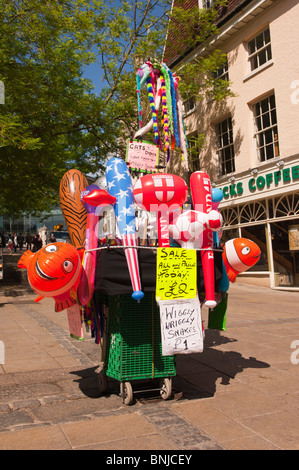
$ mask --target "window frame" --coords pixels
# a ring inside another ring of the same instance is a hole
[[[275,95],[274,91],[252,103],[251,107],[252,111],[254,135],[257,159],[258,163],[266,162],[280,155],[279,145],[277,111]],[[263,109],[263,105],[267,100],[267,110]],[[272,97],[274,101],[274,107],[272,106],[271,101]],[[271,132],[272,138],[269,142],[269,136]],[[257,107],[259,106],[260,113],[257,113]],[[270,153],[270,146],[272,149],[272,157]],[[265,125],[268,121],[270,125]]]
[[[220,176],[225,176],[235,172],[235,153],[234,144],[233,127],[232,116],[230,115],[214,124],[214,128],[216,147],[216,152],[218,156],[219,166],[219,170]],[[224,136],[226,133],[228,136],[228,143],[224,143]],[[227,124],[227,131],[224,130],[224,125],[225,121]],[[227,158],[227,152],[229,152],[229,158]],[[221,129],[221,132],[218,131]]]
[[[196,171],[200,171],[200,160],[199,156],[200,152],[199,136],[199,132],[198,132],[191,134],[187,135],[187,140],[188,144],[187,151],[188,153],[189,167],[191,171],[192,172]],[[197,154],[196,156],[192,155],[192,150],[195,150]]]
[[[269,25],[257,34],[249,40],[247,41],[248,67],[249,73],[253,73],[259,70],[264,67],[268,64],[273,60],[272,51],[271,35],[270,31],[270,27]],[[257,38],[263,34],[263,45],[260,47],[257,46]],[[265,50],[266,60],[261,65],[260,60],[261,55]],[[255,41],[255,48],[254,52],[250,52],[250,44]],[[269,42],[265,43],[265,34],[268,30],[269,36]],[[253,68],[253,61],[256,57],[257,62],[257,66]]]
[[[219,79],[227,81],[229,81],[229,74],[228,57],[226,61],[223,65],[223,66],[216,70],[218,71],[214,72],[214,77],[215,79]]]
[[[203,9],[207,9],[213,7],[213,6],[216,2],[216,0],[202,0],[202,7]]]
[[[196,98],[193,96],[192,96],[187,99],[183,101],[183,113],[186,115],[192,112],[196,109],[197,104],[196,102]],[[190,109],[185,109],[188,107]]]

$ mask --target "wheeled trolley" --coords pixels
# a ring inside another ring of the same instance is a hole
[[[159,309],[153,293],[147,293],[139,303],[132,299],[131,294],[108,296],[108,318],[106,330],[104,366],[99,375],[99,386],[102,393],[106,391],[108,377],[118,380],[120,384],[120,394],[124,404],[129,405],[133,404],[133,395],[138,392],[134,389],[137,381],[145,379],[159,379],[159,388],[161,397],[167,400],[172,394],[172,377],[176,375],[175,356],[162,356],[161,335]],[[137,390],[141,392],[146,390]]]

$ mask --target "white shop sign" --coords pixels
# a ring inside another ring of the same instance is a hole
[[[159,301],[161,330],[162,355],[167,356],[177,354],[189,354],[203,351],[203,333],[201,313],[201,307],[198,298],[193,299],[169,300]]]

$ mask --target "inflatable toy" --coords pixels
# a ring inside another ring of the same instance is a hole
[[[230,282],[234,283],[238,274],[246,271],[253,266],[259,261],[261,255],[261,251],[257,244],[250,240],[245,238],[236,238],[230,240],[225,243],[224,248],[223,255],[222,255],[228,278]]]
[[[87,218],[87,214],[83,204],[81,201],[81,192],[88,184],[87,180],[83,174],[79,170],[72,169],[65,173],[60,182],[59,196],[61,209],[68,229],[71,242],[75,247],[84,247],[86,234]]]
[[[18,263],[18,268],[27,269],[28,280],[33,291],[39,295],[35,300],[37,302],[46,297],[52,297],[55,301],[55,311],[59,312],[77,303],[77,290],[80,278],[81,267],[83,254],[83,249],[76,249],[72,244],[61,242],[49,244],[35,253],[29,250],[22,255]]]
[[[85,247],[85,251],[81,276],[78,292],[79,301],[83,305],[87,305],[92,298],[94,290],[96,263],[96,251],[94,249],[98,247],[98,240],[96,228],[99,218],[98,208],[113,204],[116,202],[116,198],[112,196],[105,190],[101,190],[98,186],[93,184],[89,186],[84,190],[82,191],[81,198],[84,204],[84,206],[87,212],[87,225]],[[95,251],[87,251],[89,250],[93,250]]]
[[[219,188],[212,188],[211,192],[212,198],[212,209],[217,210],[218,210],[219,205],[223,198],[223,193],[221,189]],[[219,290],[224,293],[228,292],[229,286],[229,280],[227,275],[225,266],[223,260],[222,261],[222,278],[219,284]],[[216,248],[220,248],[220,241],[222,234],[222,229],[218,230],[220,231],[214,232],[213,233],[213,241],[214,245]]]
[[[144,297],[141,286],[137,248],[137,240],[135,216],[135,205],[133,195],[133,190],[131,177],[125,162],[121,158],[114,157],[107,162],[106,169],[107,188],[109,193],[116,198],[116,202],[114,208],[117,224],[125,251],[126,259],[129,271],[133,289],[132,297],[138,301]]]
[[[206,229],[219,230],[222,225],[222,217],[218,211],[212,210],[207,214],[193,210],[189,210],[178,214],[174,212],[170,214],[169,229],[169,233],[172,238],[178,242],[180,246],[187,248],[199,248],[202,246],[203,234]]]
[[[137,205],[142,209],[155,212],[157,216],[158,236],[158,242],[160,247],[165,247],[170,246],[169,242],[168,223],[168,212],[179,209],[185,202],[188,196],[188,188],[184,180],[180,176],[164,173],[166,174],[149,174],[139,179],[134,186],[133,193],[134,199]]]
[[[201,254],[203,269],[206,296],[205,305],[210,308],[214,308],[217,304],[215,300],[214,262],[213,243],[213,236],[212,227],[203,231],[202,249]],[[191,174],[190,181],[190,186],[194,209],[207,214],[211,211],[212,207],[211,185],[209,176],[204,172],[198,171]]]

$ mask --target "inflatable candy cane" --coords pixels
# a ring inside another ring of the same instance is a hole
[[[95,214],[95,207],[83,202],[82,199],[84,195],[88,195],[91,191],[95,189],[100,189],[95,185],[88,185],[81,193],[81,200],[84,205],[85,209],[87,213],[87,222],[85,244],[85,251],[80,282],[78,290],[78,296],[79,300],[82,305],[86,305],[91,300],[93,293],[94,278],[95,274],[96,255],[96,251],[87,251],[97,247],[97,235],[95,231],[95,227],[97,222],[97,218]]]
[[[98,240],[96,228],[100,215],[99,208],[115,204],[116,198],[112,196],[105,190],[100,189],[95,185],[89,185],[82,193],[81,198],[87,212],[87,226],[85,248],[87,250],[91,250],[98,247]],[[85,251],[82,272],[78,292],[79,301],[82,305],[86,305],[91,299],[93,295],[95,278],[96,260],[96,250],[92,251]]]
[[[220,228],[221,222],[218,217],[213,224],[213,220],[209,220],[209,228],[202,233],[202,247],[204,249],[201,253],[205,286],[206,298],[205,305],[210,308],[214,308],[217,304],[215,300],[214,260],[213,245],[213,233],[212,229]],[[190,179],[190,185],[194,209],[207,214],[211,211],[212,207],[211,185],[209,176],[204,172],[199,171],[192,173]]]
[[[138,301],[144,297],[141,287],[139,268],[139,264],[137,252],[137,239],[135,219],[135,205],[133,197],[133,190],[131,177],[126,164],[122,159],[115,157],[107,161],[106,170],[106,176],[108,192],[117,199],[114,208],[117,224],[125,250],[125,254],[133,289],[132,297]]]

